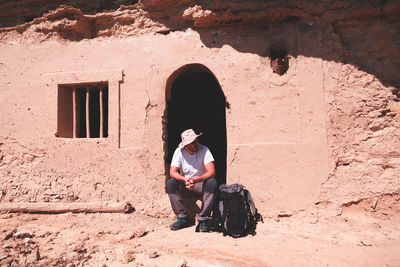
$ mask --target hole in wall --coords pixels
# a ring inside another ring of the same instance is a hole
[[[180,134],[185,130],[190,128],[194,129],[196,133],[204,133],[199,137],[200,143],[208,147],[213,155],[215,160],[216,172],[216,178],[220,184],[226,183],[226,147],[227,143],[226,138],[225,98],[222,89],[214,75],[204,66],[200,64],[191,64],[183,67],[173,73],[168,80],[167,85],[166,98],[167,104],[164,119],[164,147],[167,177],[169,172],[169,166],[174,152],[181,140]]]
[[[289,58],[287,52],[287,51],[282,44],[272,44],[270,48],[270,64],[273,71],[275,73],[282,75],[286,73],[289,67]]]

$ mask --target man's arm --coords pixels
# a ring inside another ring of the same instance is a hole
[[[205,165],[206,172],[203,175],[193,178],[193,182],[196,183],[202,182],[210,178],[214,178],[215,176],[215,166],[213,161]]]
[[[170,176],[171,178],[175,178],[177,180],[181,182],[186,182],[187,178],[186,178],[179,173],[179,167],[173,166],[171,166],[170,169]]]

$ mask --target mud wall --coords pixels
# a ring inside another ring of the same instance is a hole
[[[390,196],[396,204],[399,187],[399,81],[397,76],[399,59],[398,35],[399,23],[394,15],[399,6],[388,1],[387,6],[359,5],[343,7],[331,6],[331,11],[321,12],[325,7],[308,7],[293,14],[288,7],[276,7],[282,16],[267,16],[272,10],[270,6],[258,6],[246,1],[253,13],[222,12],[223,6],[192,6],[183,2],[171,7],[171,17],[164,17],[154,1],[144,1],[134,6],[121,8],[116,11],[89,16],[72,7],[61,8],[29,23],[1,30],[1,103],[2,115],[0,135],[1,139],[1,202],[31,201],[131,201],[137,209],[149,214],[170,214],[168,199],[164,193],[165,167],[165,117],[168,80],[175,71],[188,64],[199,64],[209,69],[218,81],[226,98],[227,183],[241,182],[251,190],[260,210],[269,216],[307,211],[336,215],[354,204]],[[59,84],[95,82],[107,81],[109,85],[109,137],[98,139],[57,138],[57,90]],[[274,74],[270,64],[271,50],[274,46],[284,50],[289,58],[289,70],[283,75]],[[183,17],[172,16],[178,10],[187,10]],[[245,7],[232,5],[232,10]],[[100,24],[106,17],[109,24]],[[77,16],[65,18],[71,12]],[[93,22],[96,27],[85,27]]]

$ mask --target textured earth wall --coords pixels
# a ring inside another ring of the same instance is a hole
[[[131,37],[164,36],[168,38],[175,34],[183,34],[189,28],[196,32],[204,46],[211,49],[222,49],[228,45],[239,53],[259,56],[269,60],[272,47],[257,48],[235,41],[235,27],[277,27],[290,23],[296,26],[298,35],[308,35],[320,45],[320,49],[301,49],[297,47],[292,57],[316,58],[322,60],[323,85],[328,151],[329,175],[322,178],[319,195],[310,210],[319,214],[333,215],[360,210],[383,216],[399,216],[400,172],[400,78],[399,74],[400,54],[400,4],[396,1],[326,1],[320,2],[294,1],[142,1],[138,2],[126,1],[98,2],[90,6],[84,1],[62,2],[66,5],[59,7],[56,1],[46,1],[37,9],[35,0],[17,3],[10,1],[0,3],[3,11],[0,15],[0,36],[2,53],[13,47],[23,47],[28,50],[30,45],[38,46],[65,45],[75,41],[77,45],[93,41],[101,43]],[[148,163],[158,159],[147,151],[110,153],[113,162],[105,167],[92,166],[93,161],[104,162],[104,149],[95,158],[71,167],[67,161],[69,151],[56,141],[42,141],[22,142],[18,135],[14,137],[15,127],[32,131],[17,121],[8,120],[1,122],[0,141],[0,170],[2,182],[0,189],[0,201],[40,201],[111,200],[124,199],[122,192],[128,192],[140,201],[144,189],[158,191],[163,186],[155,187],[148,185],[126,185],[127,180],[119,177],[129,175],[144,177],[149,167]],[[26,116],[40,110],[30,105],[27,99],[22,106],[13,105],[13,99],[25,99],[20,95],[12,95],[12,84],[19,79],[18,75],[31,79],[17,82],[20,88],[34,86],[35,75],[23,76],[24,71],[33,72],[24,68],[24,61],[35,60],[36,64],[44,64],[40,59],[21,58],[11,67],[5,62],[0,62],[1,90],[2,113],[18,113]],[[94,186],[93,190],[82,190],[86,177],[81,177],[83,164],[93,172],[90,184]],[[80,149],[81,159],[89,151],[99,149],[96,143]],[[151,114],[154,104],[143,96],[147,114]],[[157,169],[150,178],[155,181],[164,175]],[[139,160],[132,164],[125,161],[126,153]],[[45,162],[48,157],[56,160],[57,164],[50,166]],[[168,203],[156,207],[168,213]],[[220,29],[229,33],[229,38],[218,34]],[[34,103],[47,103],[37,95]],[[36,124],[36,131],[44,131]],[[46,125],[51,125],[52,121],[46,121]]]

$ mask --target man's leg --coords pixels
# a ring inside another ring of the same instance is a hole
[[[174,212],[177,216],[179,218],[187,218],[187,210],[185,206],[184,205],[182,193],[182,183],[173,178],[170,178],[167,182],[166,186],[166,190],[168,194],[172,208]]]
[[[218,189],[218,183],[215,178],[210,178],[203,182],[202,192],[203,190],[202,206],[197,218],[198,221],[206,221],[211,214],[212,209],[217,189]]]
[[[166,190],[168,194],[173,211],[176,215],[177,215],[178,219],[177,221],[170,225],[170,229],[173,230],[178,230],[186,227],[189,226],[187,211],[186,207],[184,205],[182,193],[183,188],[181,183],[176,180],[177,179],[171,178],[167,181],[166,186]]]

